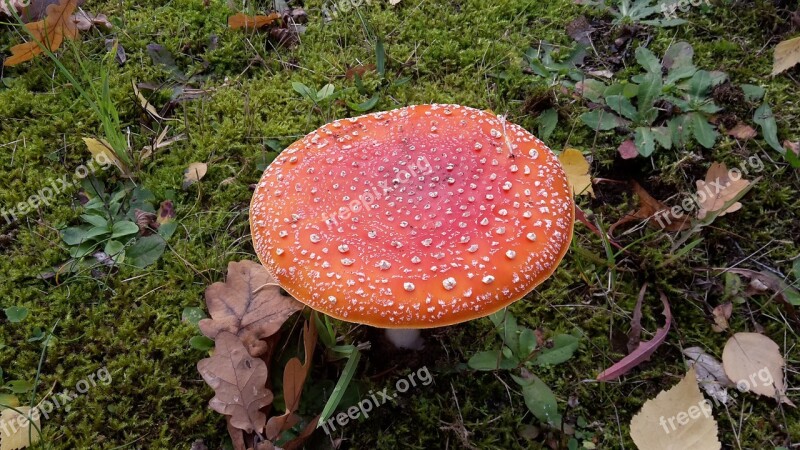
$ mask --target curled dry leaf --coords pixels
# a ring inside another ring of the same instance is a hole
[[[800,60],[800,37],[794,38],[780,42],[775,48],[774,53],[773,69],[771,75],[777,75],[796,65]]]
[[[249,16],[242,13],[238,13],[228,18],[228,26],[232,29],[242,29],[240,28],[255,29],[264,27],[273,23],[281,18],[281,14],[274,12],[268,15],[263,15]]]
[[[727,202],[732,200],[743,190],[749,186],[750,182],[742,178],[741,172],[729,171],[724,163],[713,163],[709,169],[706,175],[705,181],[701,180],[696,180],[697,192],[696,197],[700,205],[697,215],[698,219],[704,219],[709,212],[716,212],[721,210]],[[717,215],[720,216],[739,210],[743,205],[739,202],[735,202],[726,209]]]
[[[643,362],[647,361],[655,351],[665,340],[670,329],[672,318],[671,312],[668,300],[664,293],[660,291],[658,292],[664,308],[663,313],[665,317],[665,326],[657,329],[653,338],[649,341],[640,342],[635,350],[618,362],[602,372],[597,376],[597,380],[602,381],[608,381],[613,380],[625,374]],[[642,291],[640,298],[644,295]]]
[[[71,17],[71,20],[75,23],[78,30],[85,31],[89,30],[93,26],[102,27],[108,30],[112,30],[113,25],[105,14],[96,15],[84,11],[80,11]]]
[[[677,385],[666,391],[662,391],[653,399],[648,400],[632,419],[630,425],[631,438],[640,450],[664,450],[681,449],[704,450],[718,450],[722,448],[718,435],[717,423],[713,417],[711,404],[704,398],[697,385],[695,370],[691,369]]]
[[[268,370],[265,361],[251,356],[237,335],[224,331],[216,335],[214,355],[198,362],[197,369],[207,384],[214,389],[215,395],[208,404],[213,410],[230,417],[230,426],[249,432],[261,432],[266,424],[267,417],[260,409],[271,404],[273,400],[273,393],[266,388]]]
[[[184,172],[184,180],[182,185],[183,189],[185,189],[194,184],[200,180],[206,175],[208,167],[206,163],[199,162],[195,162],[190,164],[188,168]]]
[[[747,140],[755,138],[757,134],[756,130],[752,127],[746,124],[740,122],[735,126],[731,129],[727,131],[727,134],[737,139],[743,140]]]
[[[270,440],[276,439],[281,433],[297,424],[300,419],[295,413],[299,406],[303,387],[309,372],[317,339],[317,328],[306,320],[303,332],[305,358],[303,363],[296,357],[290,359],[284,369],[283,380],[284,399],[286,410],[285,414],[270,418],[267,423],[265,433]]]
[[[567,148],[560,154],[558,158],[562,165],[567,176],[569,182],[573,189],[573,195],[589,194],[594,197],[591,179],[589,174],[590,164],[579,150],[572,148]]]
[[[648,220],[649,226],[671,232],[683,231],[691,226],[688,216],[677,217],[672,213],[671,209],[653,197],[640,185],[634,181],[630,182],[634,192],[638,197],[640,206],[638,210],[623,217],[609,227],[608,234],[613,235],[614,230],[619,226],[632,222],[643,220]]]
[[[46,10],[46,16],[43,20],[24,24],[33,37],[31,41],[16,45],[11,48],[12,55],[4,61],[4,66],[14,66],[27,61],[44,52],[43,46],[52,52],[57,50],[63,42],[64,38],[75,39],[78,34],[78,29],[75,23],[70,18],[77,6],[77,0],[62,0],[57,4],[50,4]]]
[[[727,342],[722,353],[722,360],[726,375],[737,387],[741,391],[748,391],[773,398],[790,406],[795,406],[786,395],[786,386],[784,378],[784,360],[777,344],[768,337],[757,333],[735,333]]]
[[[252,356],[259,356],[268,350],[268,344],[262,340],[276,333],[287,319],[305,306],[291,297],[281,295],[279,286],[262,265],[251,261],[229,262],[226,282],[214,283],[206,289],[205,296],[211,318],[201,320],[198,324],[202,333],[213,340],[220,332],[227,331],[241,336],[243,342]]]
[[[713,357],[698,347],[691,347],[683,350],[684,355],[688,358],[687,363],[690,368],[694,368],[696,372],[697,381],[704,391],[718,402],[726,405],[729,399],[727,388],[733,386],[730,380],[726,375],[721,363]]]
[[[733,310],[733,306],[731,302],[728,302],[718,305],[712,310],[712,314],[714,319],[714,324],[712,324],[712,330],[718,333],[727,330],[729,326],[728,320],[731,315]]]
[[[0,14],[8,15],[9,16],[13,16],[12,9],[18,13],[22,11],[28,4],[30,0],[0,0]]]
[[[780,278],[771,273],[764,271],[760,272],[748,269],[730,268],[724,271],[743,276],[751,281],[745,293],[749,295],[757,293],[761,293],[767,290],[774,292],[774,298],[778,300],[784,307],[787,311],[788,315],[796,322],[800,323],[798,316],[794,307],[800,305],[800,291]]]
[[[128,167],[121,161],[116,152],[108,142],[102,139],[87,138],[83,138],[88,150],[92,155],[95,160],[102,163],[104,161],[108,163],[109,162],[118,168],[121,174],[125,177],[129,178],[132,176]]]

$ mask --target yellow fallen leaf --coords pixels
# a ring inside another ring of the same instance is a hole
[[[693,367],[678,384],[666,391],[662,391],[653,399],[648,400],[630,422],[630,435],[639,450],[672,450],[681,449],[704,450],[717,450],[722,448],[718,436],[717,424],[712,414],[712,404],[704,398],[698,387],[695,370]]]
[[[108,142],[102,139],[87,138],[83,138],[87,148],[97,162],[103,165],[112,164],[119,169],[123,176],[128,177],[132,176],[127,166],[121,161],[112,147]]]
[[[579,150],[572,148],[567,148],[559,155],[559,159],[565,171],[570,184],[573,189],[574,195],[589,194],[594,197],[591,179],[589,172],[590,165],[583,155]]]
[[[184,171],[184,175],[183,188],[185,189],[203,178],[207,172],[207,164],[200,162],[195,162],[190,164],[188,168]]]
[[[777,344],[768,337],[757,333],[743,333],[735,333],[727,342],[723,350],[722,361],[725,372],[728,377],[737,387],[741,391],[752,392],[777,399],[790,406],[795,406],[786,396],[786,386],[784,378],[784,360]]]
[[[794,38],[780,42],[775,48],[774,55],[773,69],[771,75],[777,75],[797,64],[800,60],[800,37]]]
[[[142,108],[152,116],[157,119],[162,120],[170,120],[160,115],[156,109],[144,96],[140,91],[137,86],[135,81],[132,81],[133,91],[139,101]]]
[[[38,431],[41,426],[38,411],[30,416],[35,426],[31,427],[31,423],[27,418],[31,411],[31,408],[27,406],[22,406],[14,409],[6,409],[0,412],[0,424],[4,425],[0,430],[0,450],[14,450],[26,448],[36,443],[40,440],[40,435]]]
[[[709,212],[713,212],[720,211],[726,203],[732,200],[743,190],[749,186],[750,182],[742,178],[741,171],[728,170],[724,163],[713,163],[707,172],[705,180],[696,180],[697,191],[696,198],[700,206],[697,215],[698,219],[704,219]],[[719,216],[739,210],[743,205],[739,202],[735,202],[724,211],[720,212]]]

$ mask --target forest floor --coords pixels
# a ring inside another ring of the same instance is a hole
[[[199,439],[210,449],[230,447],[224,417],[207,407],[213,393],[195,367],[207,354],[191,314],[206,309],[203,290],[224,278],[229,261],[256,260],[249,232],[248,209],[254,186],[267,164],[290,143],[331,120],[360,115],[359,108],[375,112],[419,103],[451,103],[492,110],[538,135],[546,110],[557,113],[557,125],[544,141],[555,151],[576,147],[590,160],[595,194],[575,197],[590,222],[603,230],[640,208],[631,180],[671,207],[692,194],[714,161],[747,170],[753,188],[741,198],[742,209],[719,217],[681,242],[681,235],[635,221],[613,230],[618,249],[579,222],[570,250],[553,277],[509,309],[520,323],[547,338],[559,332],[582,336],[574,355],[564,363],[534,370],[555,395],[564,423],[558,430],[544,425],[529,411],[509,371],[475,372],[466,363],[475,352],[497,348],[499,343],[488,318],[424,332],[425,348],[420,352],[395,350],[376,329],[336,321],[336,329],[348,344],[368,343],[342,405],[388,387],[411,371],[427,368],[433,379],[328,435],[317,429],[306,448],[398,449],[633,448],[629,422],[647,400],[679,382],[687,372],[685,348],[699,347],[719,360],[727,340],[737,332],[761,332],[777,343],[785,360],[788,398],[800,404],[797,341],[798,320],[789,298],[726,268],[750,269],[790,284],[798,282],[800,243],[800,174],[763,137],[761,128],[750,120],[756,106],[716,89],[713,98],[731,115],[714,117],[714,130],[743,119],[759,133],[752,139],[738,139],[722,131],[709,149],[692,140],[626,160],[617,149],[632,130],[594,131],[580,119],[593,105],[561,83],[566,71],[539,76],[525,53],[549,41],[565,55],[581,30],[589,32],[587,54],[576,68],[625,81],[641,72],[634,49],[644,45],[660,58],[674,42],[689,42],[697,68],[725,72],[731,83],[764,87],[780,140],[800,141],[800,71],[796,68],[771,78],[773,47],[800,30],[798,2],[714,0],[678,13],[687,23],[673,27],[615,22],[611,12],[563,0],[448,0],[364,1],[326,16],[338,2],[289,4],[303,7],[308,20],[295,45],[278,45],[276,31],[229,29],[228,17],[238,12],[224,1],[87,1],[84,10],[107,15],[113,27],[90,27],[55,54],[73,81],[46,54],[0,72],[0,212],[0,253],[0,362],[1,400],[27,404],[33,388],[36,398],[78,386],[90,376],[109,375],[41,421],[47,448],[188,448]],[[122,211],[165,205],[173,230],[162,255],[133,257],[118,264],[108,260],[62,267],[81,251],[68,245],[61,230],[84,223],[87,180],[101,181],[109,197],[119,192]],[[713,410],[724,449],[796,448],[800,443],[800,411],[751,392]],[[107,127],[77,89],[99,89],[107,76],[107,101],[119,112],[119,141],[133,149],[128,179],[112,168],[79,180],[90,156],[83,138],[110,138]],[[672,324],[666,340],[649,359],[617,380],[599,382],[596,375],[624,357],[634,306],[645,282],[642,341],[664,326],[659,290],[671,304]],[[346,362],[316,355],[299,414],[307,419],[319,414]],[[28,37],[11,17],[0,18],[0,55]],[[317,90],[332,83],[337,97],[315,104],[292,88],[297,81]],[[291,355],[278,356],[276,365],[296,352],[299,326],[291,319],[284,334]],[[715,306],[733,305],[726,330],[713,331]],[[194,162],[203,162],[208,172],[197,182],[184,184],[184,172]],[[51,185],[52,197],[25,211],[16,206]],[[116,40],[127,56],[123,64],[107,55],[107,39]],[[269,12],[273,5],[249,5],[248,14]],[[378,41],[385,50],[385,73],[378,73],[379,58]],[[153,109],[145,111],[132,86],[136,85]]]

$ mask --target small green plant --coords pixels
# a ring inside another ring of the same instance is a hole
[[[103,182],[95,178],[86,178],[83,183],[87,200],[84,206],[84,212],[80,217],[82,224],[62,229],[61,234],[62,240],[68,247],[70,256],[75,261],[80,261],[89,256],[93,256],[96,261],[105,266],[115,266],[125,264],[140,268],[148,267],[160,258],[166,247],[166,242],[177,228],[171,201],[164,201],[157,212],[154,206],[155,196],[145,188],[123,185],[113,192],[107,192]],[[80,266],[75,264],[73,271]]]
[[[572,334],[557,334],[545,344],[540,345],[536,333],[531,329],[518,325],[516,319],[506,308],[489,316],[502,343],[500,349],[478,352],[472,356],[468,362],[469,367],[475,370],[488,371],[500,370],[519,371],[519,374],[511,374],[512,379],[521,387],[525,404],[534,416],[542,422],[556,428],[561,427],[561,418],[555,396],[550,388],[532,372],[536,367],[551,366],[562,363],[570,359],[579,346],[580,334],[577,330]]]
[[[565,49],[546,42],[542,41],[538,47],[531,47],[526,51],[525,56],[529,66],[529,70],[534,74],[547,80],[549,88],[563,87],[574,89],[576,83],[585,79],[585,74],[579,68],[586,56],[586,46],[579,44],[570,49]],[[558,112],[553,108],[548,108],[541,113],[537,119],[538,133],[539,138],[547,140],[554,130],[558,121]]]
[[[611,14],[614,18],[612,22],[615,25],[623,25],[636,23],[660,27],[670,27],[685,24],[685,19],[667,17],[666,11],[675,11],[671,3],[677,3],[677,0],[671,2],[667,1],[660,1],[656,0],[653,6],[653,0],[583,0],[578,2],[601,11]]]
[[[382,98],[390,93],[391,89],[404,85],[410,81],[412,77],[403,77],[395,80],[391,80],[387,77],[386,66],[386,54],[384,44],[381,39],[376,39],[375,49],[376,57],[375,69],[379,77],[375,84],[367,85],[361,75],[357,72],[354,73],[353,78],[356,90],[358,94],[369,98],[361,103],[351,102],[347,102],[348,107],[352,110],[358,112],[366,112],[374,108]]]
[[[659,147],[667,149],[684,146],[693,140],[705,148],[712,148],[720,134],[710,122],[712,116],[723,110],[712,99],[712,89],[728,79],[724,72],[700,70],[692,63],[693,49],[687,42],[679,42],[670,46],[661,60],[645,47],[636,48],[636,61],[646,71],[621,82],[614,82],[609,85],[596,79],[588,79],[576,84],[576,90],[593,103],[594,109],[581,115],[581,121],[596,131],[605,131],[619,128],[631,130],[637,151],[641,156],[648,157]],[[749,102],[760,100],[764,95],[764,89],[753,85],[741,85],[745,100]]]

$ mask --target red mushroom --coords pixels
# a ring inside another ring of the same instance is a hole
[[[574,203],[566,175],[554,154],[533,134],[493,113],[462,106],[433,104],[413,106],[330,122],[289,146],[266,168],[253,196],[250,218],[254,245],[261,262],[288,293],[314,309],[339,319],[386,328],[423,328],[455,324],[492,313],[523,297],[552,274],[569,247],[573,231]]]

